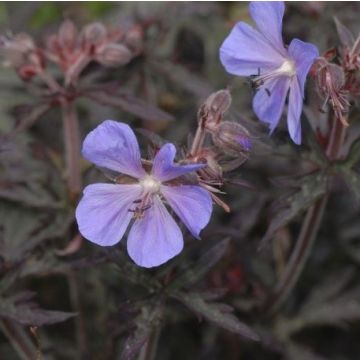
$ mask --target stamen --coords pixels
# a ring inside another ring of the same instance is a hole
[[[135,219],[139,219],[143,218],[144,214],[145,211],[151,208],[152,204],[152,201],[153,193],[149,192],[146,192],[143,197],[144,198],[134,200],[133,203],[135,204],[139,204],[133,209],[128,209],[128,212],[132,212],[133,214],[133,218]]]
[[[260,75],[260,67],[258,70],[259,75],[252,75],[250,76],[250,80],[252,84],[252,88],[256,90],[258,90],[266,81],[277,77],[282,76],[292,77],[296,75],[296,68],[295,64],[292,60],[288,59],[286,59],[279,68],[276,69],[272,71],[262,75]],[[268,89],[265,89],[265,90],[270,97],[271,93]]]

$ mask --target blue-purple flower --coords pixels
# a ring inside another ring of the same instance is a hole
[[[212,199],[208,192],[200,186],[183,184],[179,178],[184,175],[202,168],[204,164],[190,164],[184,165],[174,164],[176,150],[174,145],[169,143],[163,145],[153,160],[151,169],[147,171],[143,167],[138,143],[134,134],[128,125],[110,120],[106,120],[86,136],[83,146],[83,156],[96,165],[128,176],[131,181],[126,184],[112,184],[102,183],[89,185],[84,190],[83,196],[76,210],[76,217],[81,234],[90,241],[102,246],[110,246],[119,242],[124,235],[131,221],[132,225],[127,238],[127,249],[130,256],[137,265],[145,267],[152,267],[161,265],[181,252],[183,245],[183,236],[178,225],[165,207],[164,203],[168,204],[188,229],[194,237],[199,238],[199,233],[208,224],[212,210]]]
[[[292,40],[289,47],[285,47],[282,38],[282,22],[284,11],[284,2],[250,2],[250,13],[257,26],[257,30],[243,22],[237,23],[220,48],[220,59],[227,72],[240,76],[251,77],[257,90],[253,102],[253,109],[259,119],[269,125],[271,132],[275,129],[281,117],[288,93],[288,104],[287,123],[290,136],[296,144],[301,144],[301,127],[300,118],[302,110],[305,80],[314,60],[319,56],[317,48],[313,45],[297,39]]]

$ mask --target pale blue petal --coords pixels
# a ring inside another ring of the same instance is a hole
[[[304,87],[307,75],[314,61],[319,55],[318,49],[313,44],[304,42],[298,39],[293,39],[290,44],[288,51],[290,56],[295,62],[297,70],[297,76],[299,80],[302,96],[304,96]]]
[[[283,44],[282,35],[282,23],[284,12],[284,2],[280,1],[260,1],[254,2],[254,1],[250,3],[249,8],[250,14],[256,24],[258,29],[279,52],[284,56],[286,56],[286,51]]]
[[[264,122],[269,124],[270,129],[271,133],[275,128],[280,120],[289,88],[290,82],[290,78],[286,76],[282,76],[267,81],[257,92],[253,100],[253,110],[260,120]]]
[[[148,268],[158,266],[166,262],[180,253],[183,248],[183,236],[178,226],[161,201],[158,196],[154,196],[152,205],[149,209],[145,210],[143,218],[137,219],[134,223],[130,231],[127,241],[127,247],[129,255],[137,265]]]
[[[106,120],[87,135],[83,144],[82,155],[88,160],[98,166],[113,170],[137,178],[141,178],[146,175],[144,169],[142,168],[140,151],[137,140],[132,130],[128,125],[111,120]]]
[[[170,143],[163,145],[159,151],[156,155],[153,163],[152,174],[157,180],[163,182],[168,181],[190,172],[196,171],[206,166],[205,164],[196,164],[182,165],[174,164],[174,161],[176,153],[176,149],[174,145]]]
[[[249,76],[263,74],[275,69],[281,66],[285,60],[284,55],[274,48],[272,44],[260,33],[247,24],[242,22],[240,22],[235,25],[230,33],[223,43],[220,49],[220,59],[227,72],[239,76]]]
[[[92,242],[102,246],[110,246],[119,242],[123,236],[130,221],[134,213],[128,211],[134,208],[133,201],[138,200],[142,193],[142,187],[137,184],[130,185],[108,184],[99,183],[88,186],[84,189],[83,196],[76,209],[76,218],[80,233],[87,239]]]
[[[209,192],[199,186],[183,185],[178,186],[161,186],[161,191],[169,204],[194,237],[199,238],[199,233],[209,222],[212,211],[212,200]]]
[[[289,95],[289,99],[287,121],[289,134],[293,141],[297,144],[301,144],[301,123],[300,119],[303,105],[303,101],[301,89],[298,82],[296,76],[291,82]]]

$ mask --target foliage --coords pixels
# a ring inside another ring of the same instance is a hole
[[[300,38],[315,44],[321,49],[322,59],[314,68],[307,86],[302,119],[303,143],[299,146],[292,144],[283,121],[270,137],[251,109],[252,90],[244,78],[228,77],[219,62],[218,49],[235,21],[249,21],[246,3],[199,3],[87,2],[82,3],[4,3],[0,5],[0,23],[4,34],[26,32],[43,48],[51,33],[65,41],[69,26],[57,32],[64,19],[72,19],[80,29],[90,20],[94,30],[107,32],[106,45],[119,45],[115,58],[89,52],[87,62],[77,73],[48,60],[33,69],[0,67],[0,359],[171,359],[321,359],[357,359],[359,352],[360,289],[358,285],[360,257],[359,199],[360,195],[359,69],[354,67],[359,58],[358,17],[360,9],[358,3],[288,3],[284,21],[284,39]],[[95,168],[79,156],[68,157],[89,131],[106,119],[126,122],[138,133],[143,153],[151,157],[165,141],[176,144],[180,159],[208,162],[208,171],[201,174],[201,185],[210,191],[216,205],[211,221],[197,241],[184,229],[185,251],[164,265],[150,270],[135,266],[125,251],[125,238],[115,247],[99,247],[80,237],[74,215],[81,191],[70,169],[75,169],[81,185],[99,182],[120,181],[115,174]],[[307,215],[323,201],[328,203],[319,219],[319,229],[298,263],[303,270],[296,282],[284,276],[291,268]],[[65,115],[77,118],[79,143],[74,145],[73,129],[66,128]],[[252,150],[233,148],[234,135],[251,140]],[[113,43],[109,28],[121,24],[128,39],[119,36]],[[58,85],[50,91],[42,72],[44,68]],[[204,131],[201,146],[193,148],[195,132]],[[335,119],[342,121],[336,133],[330,137]],[[270,306],[278,291],[287,296],[279,296],[275,307]],[[331,90],[325,80],[328,75],[335,79]],[[99,30],[99,22],[109,25]]]

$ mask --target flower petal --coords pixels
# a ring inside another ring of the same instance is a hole
[[[161,182],[168,181],[190,172],[195,171],[202,168],[206,166],[206,164],[196,164],[182,165],[174,164],[174,160],[176,152],[176,149],[174,145],[170,143],[163,145],[159,151],[156,155],[153,164],[152,173],[155,178]]]
[[[87,239],[92,242],[102,246],[110,246],[119,242],[124,234],[133,215],[129,210],[133,205],[133,201],[138,199],[141,195],[142,191],[142,186],[135,184],[131,185],[105,184],[100,183],[87,186],[84,190],[84,194],[76,209],[76,218],[79,228],[80,233]]]
[[[290,86],[289,99],[287,120],[288,128],[290,136],[295,143],[299,145],[301,142],[301,123],[300,119],[302,110],[303,102],[302,94],[300,86],[297,78],[295,77],[292,81]]]
[[[284,2],[280,1],[254,1],[250,3],[249,8],[250,14],[257,26],[260,31],[270,42],[282,55],[286,56],[286,51],[283,44],[282,35],[282,21],[284,13]]]
[[[289,46],[288,52],[291,58],[295,61],[297,70],[297,75],[302,94],[304,97],[304,87],[306,78],[309,71],[314,61],[319,55],[318,50],[314,44],[304,42],[298,39],[293,39]]]
[[[266,38],[260,33],[244,22],[240,22],[235,25],[230,33],[221,46],[220,51],[220,59],[222,64],[229,73],[240,76],[248,76],[255,75],[262,74],[280,67],[284,61],[284,55],[278,52]]]
[[[146,175],[146,174],[141,164],[141,157],[138,143],[134,134],[130,127],[128,125],[111,120],[106,120],[87,135],[84,141],[83,146],[82,153],[85,158],[98,166],[113,170],[136,178],[140,178]]]
[[[212,201],[211,197],[207,191],[199,186],[184,185],[169,187],[171,186],[161,186],[161,191],[169,204],[194,237],[199,238],[199,233],[209,222],[212,211]]]
[[[283,109],[288,91],[290,81],[289,77],[282,76],[267,81],[257,92],[253,100],[253,109],[256,114],[260,120],[269,124],[271,133],[275,129],[280,119]]]
[[[144,217],[135,221],[130,231],[127,242],[127,247],[129,255],[137,265],[148,268],[161,265],[180,253],[183,248],[183,236],[178,226],[167,210],[158,196],[155,196],[151,208],[145,210]]]

